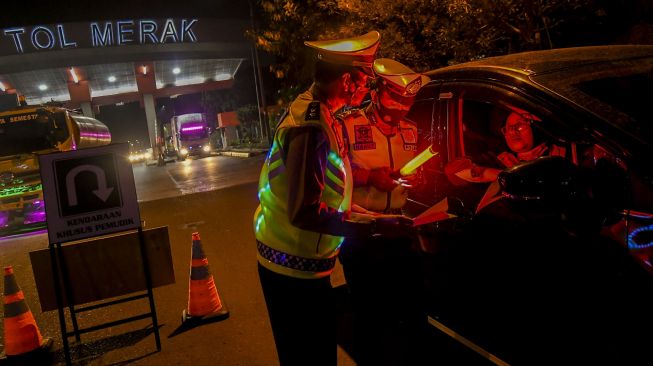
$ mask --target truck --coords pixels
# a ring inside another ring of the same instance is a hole
[[[107,126],[99,121],[63,107],[45,106],[19,106],[0,111],[0,231],[4,232],[16,229],[43,226],[45,218],[42,187],[38,161],[38,154],[67,151],[110,144],[111,135]]]
[[[163,128],[165,142],[166,154],[170,156],[176,156],[178,161],[182,161],[191,156],[207,156],[210,152],[209,138],[210,130],[205,114],[201,113],[190,113],[188,114],[177,115],[172,117],[169,124]]]

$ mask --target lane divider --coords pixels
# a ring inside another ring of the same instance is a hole
[[[428,321],[431,325],[472,350],[496,365],[501,366],[510,366],[508,363],[500,359],[456,332],[430,316],[428,316]]]

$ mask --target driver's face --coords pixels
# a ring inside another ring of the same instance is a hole
[[[524,116],[514,112],[512,112],[507,119],[503,131],[507,145],[514,152],[519,153],[529,151],[533,149],[534,143],[533,132],[531,126],[531,120]]]

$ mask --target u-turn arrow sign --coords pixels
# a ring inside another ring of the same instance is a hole
[[[132,169],[128,159],[128,144],[115,144],[94,148],[39,156],[40,161],[49,237],[51,242],[64,242],[136,228],[140,225],[140,220]]]

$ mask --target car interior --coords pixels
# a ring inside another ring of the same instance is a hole
[[[490,182],[473,180],[461,184],[452,180],[450,175],[445,174],[447,164],[462,159],[468,159],[476,166],[504,169],[497,157],[501,153],[509,150],[501,129],[507,117],[515,107],[501,100],[462,95],[447,107],[442,103],[435,103],[431,100],[416,104],[408,117],[417,123],[421,139],[420,150],[430,143],[441,151],[441,156],[428,163],[424,168],[427,179],[426,187],[415,192],[413,202],[421,203],[422,210],[447,196],[451,205],[459,208],[459,214],[464,218],[471,215]],[[642,211],[640,207],[650,207],[651,189],[644,178],[638,176],[629,168],[624,159],[595,141],[562,135],[559,128],[544,114],[539,115],[527,105],[519,105],[519,109],[535,116],[531,123],[536,145],[541,143],[558,148],[557,154],[561,155],[581,168],[591,172],[594,182],[591,195],[601,201],[606,210],[603,214],[604,234],[631,249],[635,246],[641,263],[648,270],[653,272],[653,256],[642,250],[651,246],[650,233],[653,229],[653,214]],[[448,132],[441,127],[446,123],[439,119],[442,115],[448,116]],[[439,227],[460,227],[450,223],[442,223]],[[546,152],[542,155],[548,155],[551,151]],[[638,197],[637,202],[631,197]]]

